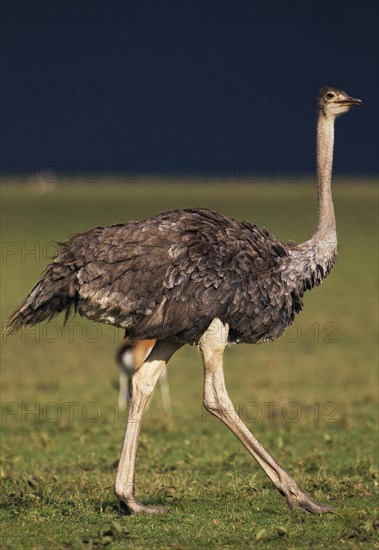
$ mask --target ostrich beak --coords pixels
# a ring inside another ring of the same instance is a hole
[[[338,101],[339,104],[347,105],[351,106],[356,105],[360,105],[362,104],[362,100],[350,97],[351,96],[348,96],[342,100]]]

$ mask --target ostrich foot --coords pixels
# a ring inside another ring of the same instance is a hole
[[[130,515],[145,514],[155,514],[162,515],[166,513],[167,509],[163,507],[159,506],[148,506],[141,503],[135,500],[129,500],[128,502],[120,501],[120,507],[123,512]]]
[[[321,515],[327,513],[333,513],[334,509],[332,506],[315,503],[312,499],[300,490],[294,481],[289,483],[288,483],[283,487],[278,487],[279,492],[286,498],[289,508],[294,511],[299,510],[305,510],[313,514]]]

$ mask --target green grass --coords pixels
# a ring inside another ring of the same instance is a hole
[[[115,385],[117,374],[113,357],[122,332],[75,318],[60,332],[60,318],[26,333],[3,339],[1,373],[3,411],[0,514],[3,548],[201,548],[377,548],[375,508],[377,504],[377,344],[377,226],[377,190],[371,182],[351,182],[334,186],[340,260],[326,282],[305,297],[305,309],[287,335],[268,346],[236,346],[226,351],[225,370],[230,395],[250,429],[309,494],[336,507],[336,514],[320,517],[291,512],[257,465],[223,424],[204,413],[202,406],[202,367],[197,349],[188,347],[179,351],[170,362],[169,375],[174,415],[166,417],[157,391],[145,416],[138,457],[136,479],[137,495],[143,502],[169,505],[167,516],[121,516],[112,486],[124,429],[124,415],[117,414]],[[146,217],[163,210],[186,206],[208,206],[239,219],[246,218],[265,226],[282,239],[305,240],[313,233],[316,208],[314,186],[306,182],[301,185],[228,186],[201,184],[187,180],[175,185],[161,182],[130,185],[61,185],[43,194],[29,186],[10,185],[2,187],[2,322],[29,291],[48,260],[49,243],[90,227]]]

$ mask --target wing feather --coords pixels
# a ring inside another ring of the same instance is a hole
[[[66,243],[61,244],[60,252],[55,262],[61,262],[77,272],[78,309],[81,314],[92,319],[124,327],[131,338],[179,338],[186,342],[195,342],[216,316],[229,323],[235,334],[254,333],[258,339],[271,323],[268,290],[271,283],[269,274],[277,268],[281,258],[287,254],[286,247],[269,234],[267,230],[246,222],[241,223],[206,209],[187,209],[168,212],[143,221],[95,229],[73,237]]]

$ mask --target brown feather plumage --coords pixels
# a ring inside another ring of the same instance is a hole
[[[8,331],[14,331],[24,325],[37,323],[74,305],[82,315],[90,319],[125,328],[127,337],[133,340],[175,338],[184,343],[195,343],[216,316],[230,325],[230,340],[255,343],[276,338],[288,327],[301,307],[301,298],[305,290],[322,281],[322,271],[316,275],[311,265],[307,278],[302,260],[300,276],[293,280],[282,275],[296,245],[279,241],[266,230],[248,222],[239,222],[208,209],[185,209],[166,212],[146,220],[96,228],[72,237],[66,242],[60,243],[58,253],[24,303],[8,321]]]

